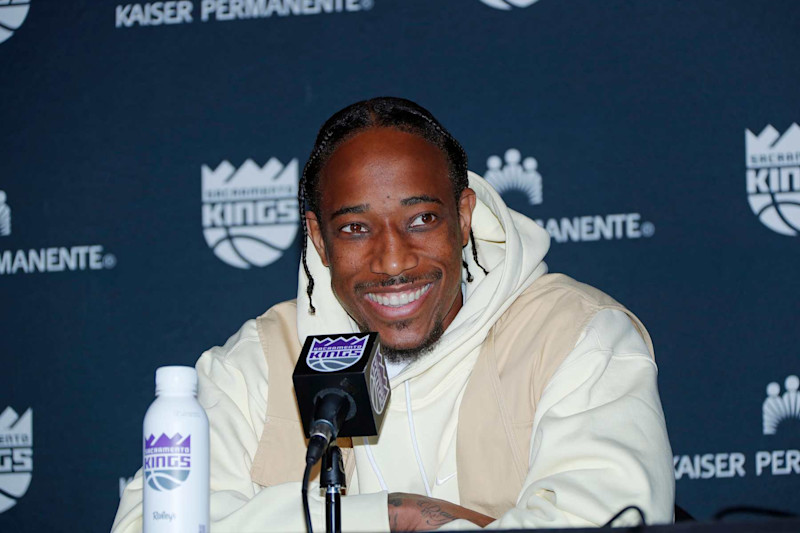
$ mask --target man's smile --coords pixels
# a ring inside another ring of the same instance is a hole
[[[378,293],[374,292],[368,292],[364,295],[369,301],[384,307],[395,308],[401,308],[417,301],[426,294],[432,285],[431,282],[419,288],[401,291],[383,292]]]

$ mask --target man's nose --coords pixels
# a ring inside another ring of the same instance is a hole
[[[402,233],[393,229],[385,229],[376,240],[372,255],[370,267],[372,272],[378,274],[384,274],[390,276],[395,276],[412,269],[418,265],[418,256],[411,245]]]

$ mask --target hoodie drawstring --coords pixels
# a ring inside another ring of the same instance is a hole
[[[407,413],[407,417],[409,425],[410,435],[415,456],[424,485],[427,497],[432,497],[432,493],[422,461],[418,446],[412,412],[409,381],[405,381],[405,386]],[[367,438],[363,437],[363,442],[367,456],[374,473],[378,480],[380,486],[383,491],[389,491],[388,487],[376,462]]]
[[[407,416],[409,424],[410,435],[416,459],[425,488],[427,497],[432,497],[432,492],[430,488],[425,470],[421,458],[417,441],[413,419],[411,404],[410,389],[409,380],[404,381],[406,396]]]

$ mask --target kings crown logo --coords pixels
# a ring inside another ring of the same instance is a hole
[[[487,160],[487,170],[484,178],[501,195],[508,191],[518,191],[526,195],[529,205],[537,205],[543,203],[542,192],[543,188],[542,177],[537,170],[538,164],[535,158],[527,157],[523,159],[519,150],[512,148],[506,151],[503,160],[497,155],[490,156]]]
[[[764,435],[773,435],[777,433],[782,423],[793,422],[797,424],[800,420],[800,387],[800,378],[796,375],[790,375],[784,380],[785,391],[781,394],[781,386],[776,382],[769,383],[766,388],[767,396],[762,405],[762,422]]]
[[[0,514],[14,506],[19,498],[25,495],[31,482],[33,466],[33,458],[32,409],[27,409],[21,417],[11,407],[7,407],[0,415]]]
[[[745,129],[746,167],[746,187],[750,206],[753,212],[766,227],[780,234],[788,236],[800,236],[800,127],[794,122],[782,136],[770,124],[757,135]]]
[[[347,339],[340,337],[333,339],[326,338],[321,340],[312,338],[312,343],[305,361],[311,369],[321,372],[332,372],[342,370],[350,367],[360,360],[364,353],[368,337],[366,335],[362,337],[354,336]]]
[[[171,491],[181,486],[189,476],[191,468],[191,435],[184,437],[177,432],[172,438],[164,434],[157,438],[151,434],[144,442],[144,474],[145,482],[152,488],[158,491]]]
[[[295,158],[285,166],[275,158],[271,158],[262,168],[248,158],[238,170],[228,161],[224,161],[214,169],[202,165],[202,223],[205,240],[217,257],[229,265],[239,268],[264,267],[278,260],[293,243],[297,235],[299,219],[297,195],[298,189],[298,163]]]

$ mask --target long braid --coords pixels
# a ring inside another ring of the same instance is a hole
[[[307,252],[308,230],[306,215],[306,211],[310,210],[319,216],[319,211],[315,195],[315,191],[308,195],[308,169],[312,168],[318,158],[327,145],[332,133],[330,130],[322,140],[318,140],[314,149],[304,169],[299,185],[298,199],[299,211],[302,227],[302,239],[301,258],[304,270],[308,279],[306,290],[309,300],[309,314],[314,315],[316,311],[312,298],[315,281],[311,273],[307,263]],[[316,179],[314,185],[316,186]]]
[[[470,228],[470,237],[472,244],[472,253],[475,264],[480,267],[484,274],[488,275],[489,272],[479,263],[478,258],[477,251],[477,247],[473,231]]]
[[[305,204],[300,200],[299,208],[302,231],[301,259],[304,270],[308,280],[306,290],[309,300],[309,314],[314,315],[316,310],[312,301],[312,296],[314,285],[314,280],[307,263],[307,248],[308,234],[307,223],[305,213]],[[299,190],[299,198],[305,198],[306,184],[305,175],[300,179]]]
[[[337,147],[346,140],[371,127],[389,127],[417,135],[437,146],[446,156],[450,170],[450,177],[457,207],[462,193],[468,185],[468,158],[462,146],[428,111],[411,101],[398,98],[382,97],[355,103],[341,110],[328,119],[318,133],[316,141],[299,183],[298,195],[303,241],[301,247],[302,264],[308,280],[306,291],[309,298],[309,313],[314,314],[316,310],[311,300],[315,283],[307,263],[308,226],[305,215],[306,211],[313,211],[321,225],[318,187],[320,171]],[[470,228],[473,259],[486,275],[488,271],[478,262],[477,247],[474,235]],[[462,261],[467,273],[467,281],[472,283],[473,279],[466,261]]]

